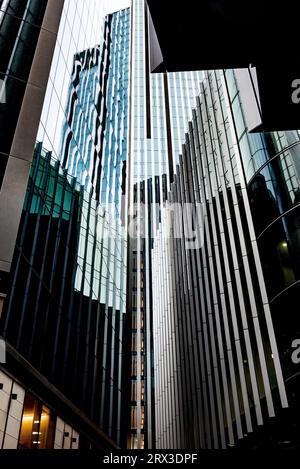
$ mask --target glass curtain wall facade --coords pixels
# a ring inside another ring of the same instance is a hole
[[[1,0],[0,5],[0,78],[5,83],[5,101],[0,103],[1,109],[0,126],[1,137],[0,158],[0,187],[1,187],[16,127],[32,65],[47,4],[47,0],[26,2]]]
[[[99,241],[95,229],[102,234],[108,228],[98,212],[96,203],[89,193],[85,192],[75,178],[68,177],[58,161],[38,143],[35,153],[11,273],[11,284],[1,318],[2,333],[5,340],[63,395],[62,401],[66,400],[63,417],[76,422],[80,429],[83,424],[78,417],[79,408],[90,421],[87,435],[93,444],[108,445],[121,442],[122,356],[123,328],[123,315],[116,291],[114,303],[109,295],[109,283],[103,273],[108,266],[103,267],[109,256],[105,258],[105,235]],[[57,394],[55,390],[46,395],[54,410]],[[42,398],[46,392],[38,386],[34,391]],[[30,387],[33,378],[29,376],[24,384]],[[110,227],[109,236],[114,230]],[[111,444],[106,436],[111,437]],[[70,404],[77,406],[72,409]]]
[[[128,312],[129,322],[128,327],[132,334],[132,343],[128,353],[132,355],[131,366],[131,413],[129,421],[128,447],[133,448],[152,448],[154,443],[154,394],[152,320],[151,253],[153,234],[157,229],[159,221],[159,213],[158,206],[164,201],[173,176],[180,150],[196,98],[199,93],[202,74],[198,72],[163,74],[150,74],[149,61],[149,24],[150,20],[148,8],[144,0],[133,0],[131,32],[132,36],[131,57],[131,114],[130,137],[130,165],[129,228],[135,236],[129,238],[129,260],[128,269],[131,274],[128,283]]]
[[[36,374],[38,383],[33,392],[52,409],[60,408],[59,420],[65,420],[80,433],[81,446],[115,447],[124,444],[123,394],[124,388],[123,361],[124,324],[126,308],[126,264],[127,258],[126,209],[126,179],[129,53],[130,47],[130,10],[125,10],[104,18],[103,2],[67,0],[64,4],[38,134],[38,139],[17,242],[7,295],[1,318],[1,331],[15,356],[25,357],[30,366],[20,378],[25,387],[31,385],[31,373]],[[42,386],[45,376],[51,384],[51,390]],[[17,372],[12,362],[10,371],[14,376]],[[57,443],[58,447],[65,448],[64,443]]]
[[[75,56],[74,61],[72,81],[68,102],[68,119],[63,129],[62,161],[69,174],[76,177],[88,192],[93,193],[95,198],[100,201],[102,206],[108,210],[112,210],[112,214],[120,218],[121,197],[125,195],[126,183],[127,140],[129,105],[129,63],[130,41],[130,8],[105,17],[103,42],[97,47],[83,51]]]
[[[174,181],[168,196],[168,204],[162,211],[162,220],[153,253],[153,270],[156,420],[156,443],[158,448],[205,448],[232,447],[243,439],[251,445],[268,444],[297,446],[297,429],[299,425],[299,396],[297,347],[299,336],[299,323],[295,308],[298,296],[298,277],[297,230],[299,159],[298,151],[299,131],[253,134],[248,133],[238,81],[234,71],[207,72],[188,132]],[[184,219],[170,218],[171,203],[176,203],[183,207],[185,203],[201,204],[201,246],[190,250],[187,242],[188,232],[177,238],[176,229]]]
[[[7,292],[8,275],[10,270],[29,174],[37,131],[48,79],[62,7],[63,0],[55,2],[44,0],[39,1],[1,0],[0,5],[0,136],[0,288],[1,304]]]
[[[87,294],[91,283],[91,265],[95,272],[92,296],[99,296],[99,286],[96,281],[100,279],[101,285],[100,296],[102,303],[125,313],[126,297],[126,239],[125,230],[122,225],[126,220],[125,212],[126,177],[128,114],[129,105],[128,96],[129,52],[130,48],[130,10],[128,9],[106,17],[104,24],[104,37],[101,45],[77,54],[74,59],[72,82],[70,87],[67,110],[68,119],[63,129],[62,164],[95,199],[98,205],[98,221],[96,227],[96,245],[100,243],[102,235],[105,240],[104,250],[100,250],[97,258],[93,259],[94,252],[90,251],[88,260],[89,268],[85,269],[84,252],[84,244],[87,222],[83,219],[81,236],[83,236],[78,260],[81,268],[76,278],[76,285],[80,285],[83,276]],[[101,264],[100,255],[105,258]],[[106,294],[106,283],[109,289]]]

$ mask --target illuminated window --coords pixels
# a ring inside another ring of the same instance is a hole
[[[132,434],[131,436],[130,434],[129,441],[129,449],[138,449],[138,439],[136,434]]]
[[[40,443],[40,449],[43,449],[52,448],[54,432],[54,424],[52,416],[50,410],[43,405],[42,408],[40,422],[39,435],[40,435],[39,439]]]
[[[141,437],[140,449],[144,449],[145,445],[144,442],[144,434],[142,434]]]
[[[287,286],[295,282],[296,278],[294,273],[292,261],[290,253],[290,248],[288,244],[287,240],[284,239],[277,245],[277,249],[283,275],[285,283]]]
[[[145,389],[144,380],[141,380],[141,400],[144,401],[145,399]]]
[[[129,440],[128,445],[129,449],[144,449],[144,434],[141,435],[140,440],[140,448],[139,445],[139,441],[136,434],[132,434],[129,436]]]
[[[137,427],[137,408],[132,406],[131,409],[131,427],[132,429],[136,429]]]
[[[136,376],[137,374],[137,358],[138,357],[134,356],[132,358],[132,365],[131,374],[132,376]]]
[[[35,444],[38,445],[35,441],[39,442],[39,422],[38,401],[34,397],[29,394],[26,394],[23,413],[19,443],[19,448],[33,448]]]
[[[137,385],[136,381],[132,381],[131,384],[131,401],[136,401],[137,399]]]
[[[23,412],[19,442],[19,448],[34,449],[49,449],[53,448],[54,428],[54,420],[51,411],[35,398],[31,394],[27,393],[25,399]]]
[[[132,351],[135,352],[137,351],[137,338],[136,333],[132,333]]]
[[[141,407],[141,429],[144,429],[144,422],[145,414],[144,407]]]

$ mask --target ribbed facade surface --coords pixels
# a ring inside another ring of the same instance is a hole
[[[72,81],[70,88],[67,109],[67,120],[63,130],[62,156],[63,166],[67,168],[69,174],[77,178],[88,192],[92,192],[97,200],[100,200],[103,207],[111,206],[112,213],[116,212],[117,217],[121,216],[120,210],[121,198],[125,193],[126,183],[127,140],[129,105],[129,63],[130,41],[130,9],[126,9],[106,17],[104,25],[104,37],[100,45],[76,54],[74,58]]]
[[[67,398],[116,443],[120,443],[121,435],[122,367],[123,314],[117,292],[113,293],[113,284],[108,280],[113,274],[117,278],[117,265],[108,274],[108,268],[113,268],[112,251],[107,254],[105,243],[97,240],[95,233],[98,220],[95,201],[89,193],[83,191],[76,179],[68,177],[56,160],[38,144],[36,149],[19,232],[12,270],[12,281],[1,319],[3,337]],[[85,274],[85,281],[78,282],[79,271]],[[81,266],[77,254],[83,251],[84,258]],[[90,249],[92,253],[91,258],[87,257]]]
[[[78,258],[78,268],[75,281],[75,288],[79,290],[83,287],[85,294],[118,311],[126,313],[126,286],[127,240],[126,226],[127,194],[126,166],[128,151],[129,85],[130,20],[130,8],[105,17],[103,41],[100,46],[75,54],[73,72],[67,106],[67,120],[63,129],[62,164],[70,175],[76,177],[78,183],[84,188],[89,197],[83,201],[83,216],[81,222]],[[87,238],[89,249],[85,250]],[[92,204],[92,215],[88,215]]]
[[[132,356],[131,385],[131,414],[128,444],[130,448],[154,447],[154,418],[153,405],[154,393],[153,366],[151,262],[151,252],[153,234],[157,228],[159,221],[158,207],[165,198],[174,173],[174,168],[178,160],[180,150],[195,101],[195,97],[199,94],[202,72],[163,74],[151,74],[149,66],[149,12],[145,0],[134,0],[132,6],[131,43],[131,113],[130,136],[130,194],[129,203],[130,211],[129,218],[132,231],[135,235],[130,235],[130,252],[128,269],[130,273],[129,286],[128,310],[131,318],[132,340],[130,352]]]
[[[265,279],[265,266],[254,226],[255,217],[250,208],[251,203],[245,173],[247,153],[241,144],[239,132],[242,120],[242,109],[240,99],[234,105],[230,91],[235,87],[235,98],[238,94],[234,73],[217,71],[207,73],[191,120],[174,181],[162,212],[159,233],[154,242],[153,259],[153,287],[156,435],[156,448],[228,448],[249,435],[288,405]],[[262,152],[263,137],[248,137],[258,143],[257,154],[253,153],[252,163]],[[186,204],[192,204],[194,214],[189,221],[184,211]],[[172,216],[172,204],[177,204],[177,211]],[[197,237],[195,243],[191,236],[191,227]],[[239,102],[239,112],[234,108]],[[244,135],[248,134],[244,123]]]

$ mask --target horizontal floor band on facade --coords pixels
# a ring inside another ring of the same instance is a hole
[[[10,345],[6,343],[6,359],[7,361],[5,365],[0,365],[0,369],[9,374],[13,378],[44,401],[50,407],[67,420],[81,433],[88,437],[88,439],[100,448],[104,448],[118,449],[119,447],[102,431],[86,417],[86,415],[82,412],[42,375]]]

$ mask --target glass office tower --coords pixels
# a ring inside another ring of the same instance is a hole
[[[195,99],[199,92],[202,73],[198,72],[163,74],[151,75],[149,65],[149,29],[152,23],[145,0],[134,0],[132,6],[131,86],[130,164],[129,173],[130,183],[129,212],[129,259],[128,270],[130,274],[128,281],[128,317],[131,322],[132,337],[131,350],[132,359],[131,368],[131,410],[128,446],[132,448],[152,448],[154,443],[154,398],[153,361],[152,318],[151,256],[152,240],[160,219],[159,206],[164,201],[169,187],[173,179],[174,169],[179,157],[180,150],[192,111],[196,103]]]
[[[104,28],[104,37],[101,45],[76,54],[74,61],[72,80],[68,102],[68,118],[64,126],[62,134],[63,141],[61,153],[62,163],[67,169],[69,174],[77,178],[89,193],[90,191],[103,207],[120,217],[121,197],[125,195],[126,184],[127,142],[129,107],[129,64],[130,42],[130,8],[106,17]]]
[[[117,447],[125,444],[126,434],[123,415],[124,391],[123,358],[124,322],[126,307],[126,208],[126,183],[129,51],[130,45],[130,11],[126,10],[104,17],[103,2],[70,0],[64,2],[38,134],[26,197],[1,319],[1,331],[7,343],[8,361],[1,368],[1,434],[4,448],[38,448]]]
[[[174,181],[168,196],[168,206],[162,210],[162,220],[153,251],[154,338],[155,374],[156,442],[158,448],[224,448],[238,446],[251,448],[269,446],[298,447],[299,411],[299,375],[298,371],[299,321],[295,310],[298,294],[298,249],[299,131],[249,134],[245,115],[245,82],[248,87],[248,98],[251,90],[246,71],[207,72],[193,115]],[[195,213],[191,222],[195,234],[200,233],[199,244],[191,244],[190,225],[179,211],[177,220],[169,214],[174,202],[183,209],[186,203],[201,207],[197,220]]]

